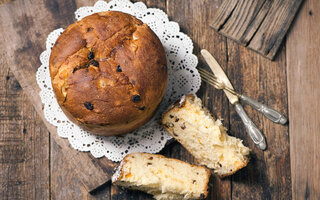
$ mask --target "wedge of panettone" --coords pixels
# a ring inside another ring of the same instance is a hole
[[[250,151],[249,147],[245,147],[240,139],[228,135],[220,120],[216,120],[207,109],[203,107],[201,100],[193,94],[186,96],[184,96],[166,112],[163,114],[162,123],[165,129],[190,152],[195,157],[199,164],[204,165],[211,169],[213,169],[215,173],[222,177],[230,175],[247,165]]]
[[[131,189],[140,190],[153,195],[155,199],[159,200],[198,199],[204,199],[207,195],[208,183],[210,175],[210,171],[204,167],[192,165],[176,159],[168,158],[158,154],[138,153],[133,153],[126,156],[122,161],[112,178],[112,183],[116,185],[125,187]]]

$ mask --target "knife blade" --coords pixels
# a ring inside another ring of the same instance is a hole
[[[219,64],[215,59],[207,50],[203,49],[202,48],[201,53],[202,55],[209,66],[215,75],[222,81],[223,81],[226,86],[233,90],[235,90],[234,89],[231,83],[223,70]],[[224,91],[229,100],[231,104],[234,104],[239,101],[239,98],[235,95],[225,90]]]
[[[224,90],[225,93],[231,104],[235,105],[235,109],[238,114],[242,120],[250,137],[252,140],[260,149],[265,150],[266,148],[266,142],[264,136],[251,120],[248,116],[243,108],[239,102],[239,98],[235,95],[226,90]],[[233,90],[235,90],[234,89],[229,79],[219,64],[215,59],[207,50],[203,49],[202,48],[201,53],[207,63],[213,72],[216,77],[221,81],[229,88]]]

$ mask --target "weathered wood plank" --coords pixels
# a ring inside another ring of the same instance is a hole
[[[2,39],[0,44],[0,48],[3,53],[2,57],[7,63],[30,99],[36,110],[44,121],[53,138],[61,148],[65,155],[69,155],[69,161],[72,165],[73,170],[77,172],[78,177],[89,191],[104,183],[109,180],[113,169],[113,164],[105,158],[101,159],[93,159],[89,153],[85,153],[79,152],[69,147],[69,142],[59,137],[56,133],[56,128],[49,124],[45,119],[42,111],[42,107],[39,95],[39,89],[36,83],[35,76],[35,72],[40,65],[39,56],[41,52],[45,49],[45,41],[48,34],[54,29],[60,27],[65,27],[70,24],[75,20],[73,14],[77,7],[75,2],[69,1],[25,1],[17,0],[0,7],[0,30],[2,30]],[[11,41],[9,46],[3,41]]]
[[[52,138],[51,143],[51,172],[50,170],[51,176],[51,199],[80,199],[97,200],[110,199],[110,182],[109,182],[92,194],[88,193],[85,187],[79,178],[78,174],[73,170],[73,166],[69,164],[67,155],[65,155],[60,146]]]
[[[259,27],[253,27],[252,24],[256,22],[256,26],[259,26],[262,20],[262,18],[261,17],[258,21],[256,17],[258,13],[260,14],[261,9],[264,5],[267,2],[263,0],[255,0],[251,1],[245,0],[241,0],[239,1],[235,1],[239,3],[233,12],[236,14],[232,14],[225,22],[223,26],[219,28],[219,32],[224,35],[231,38],[231,39],[239,41],[242,44],[246,45],[246,42],[241,38],[246,37],[247,37],[251,38],[255,32],[249,30],[255,29],[255,30]],[[265,11],[264,14],[266,14]],[[266,1],[269,2],[271,1]]]
[[[240,39],[240,43],[246,46],[247,46],[252,39],[252,38],[257,31],[257,30],[265,18],[267,14],[268,13],[273,1],[271,0],[269,1],[265,1],[261,8],[260,7],[259,11],[251,21],[249,26],[248,26],[243,34]]]
[[[216,31],[257,52],[270,59],[274,58],[282,42],[284,37],[288,30],[292,21],[300,6],[303,0],[286,0],[276,1],[272,0],[268,1],[262,0],[255,0],[251,1],[247,0],[225,0],[213,20],[211,26]]]
[[[251,40],[248,46],[251,49],[256,51],[260,53],[268,58],[273,59],[277,52],[277,51],[281,44],[283,39],[289,28],[303,0],[283,0],[281,1],[273,1],[273,2],[268,13],[261,24],[259,28]]]
[[[239,2],[240,1],[234,0],[225,0],[219,7],[219,8],[214,15],[211,26],[214,30],[219,31],[227,21],[230,16],[231,18],[232,13],[236,7]],[[213,8],[215,6],[210,6],[210,8]]]
[[[319,115],[320,111],[320,105],[319,101],[320,93],[320,84],[319,80],[320,68],[319,69],[320,61],[320,41],[319,37],[320,3],[318,0],[308,0],[303,6],[295,22],[294,27],[288,35],[286,47],[287,51],[288,90],[289,108],[290,149],[291,161],[292,183],[293,199],[320,199],[320,164],[319,160],[320,156],[320,119]]]
[[[76,173],[72,170],[72,166],[66,162],[68,160],[68,156],[64,154],[60,146],[52,139],[51,144],[51,172],[50,170],[51,177],[51,199],[84,199],[88,193],[81,181],[79,179]]]
[[[233,108],[230,108],[230,134],[234,135],[244,140],[244,143],[252,149],[250,162],[248,166],[232,177],[232,199],[291,199],[291,191],[289,143],[288,127],[276,124],[269,120],[260,113],[248,106],[245,106],[245,110],[253,121],[266,137],[268,147],[266,151],[262,151],[255,147],[246,132],[243,124],[239,117]],[[265,104],[278,110],[287,116],[287,99],[286,76],[286,56],[284,47],[274,62],[260,56],[231,40],[228,40],[228,75],[237,90]]]
[[[49,133],[32,106],[31,107],[26,94],[24,94],[18,82],[9,69],[6,62],[2,59],[0,59],[0,132],[0,199],[48,199],[50,195],[49,181]],[[3,57],[3,51],[0,56]]]

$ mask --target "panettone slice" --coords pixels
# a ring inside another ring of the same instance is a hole
[[[248,164],[250,149],[244,146],[240,139],[228,135],[220,120],[216,120],[207,109],[203,107],[201,100],[193,94],[186,96],[184,96],[166,112],[163,114],[162,123],[164,128],[178,141],[195,157],[199,164],[204,165],[211,169],[213,169],[216,174],[223,177],[234,173]]]
[[[140,190],[153,195],[156,200],[165,200],[170,199],[174,200],[183,199],[204,199],[207,195],[207,187],[210,175],[210,171],[204,167],[192,165],[176,159],[168,158],[158,154],[138,153],[133,153],[126,156],[122,161],[112,178],[112,183],[116,185],[125,187],[131,189]]]

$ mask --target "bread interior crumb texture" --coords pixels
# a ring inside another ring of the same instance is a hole
[[[239,169],[247,165],[249,153],[250,152],[249,148],[245,147],[240,139],[228,135],[220,120],[216,120],[207,109],[203,107],[200,99],[194,95],[189,95],[182,100],[179,105],[173,106],[169,111],[164,114],[162,122],[167,131],[185,147],[197,160],[200,164],[212,169],[219,175],[224,176],[232,174]]]
[[[203,167],[195,166],[175,159],[165,158],[164,156],[144,153],[137,153],[135,154],[131,154],[125,157],[120,166],[117,173],[114,175],[112,180],[114,184],[126,187],[131,189],[135,189],[143,191],[153,195],[155,199],[199,199],[207,196],[207,185],[209,180],[210,172]]]

